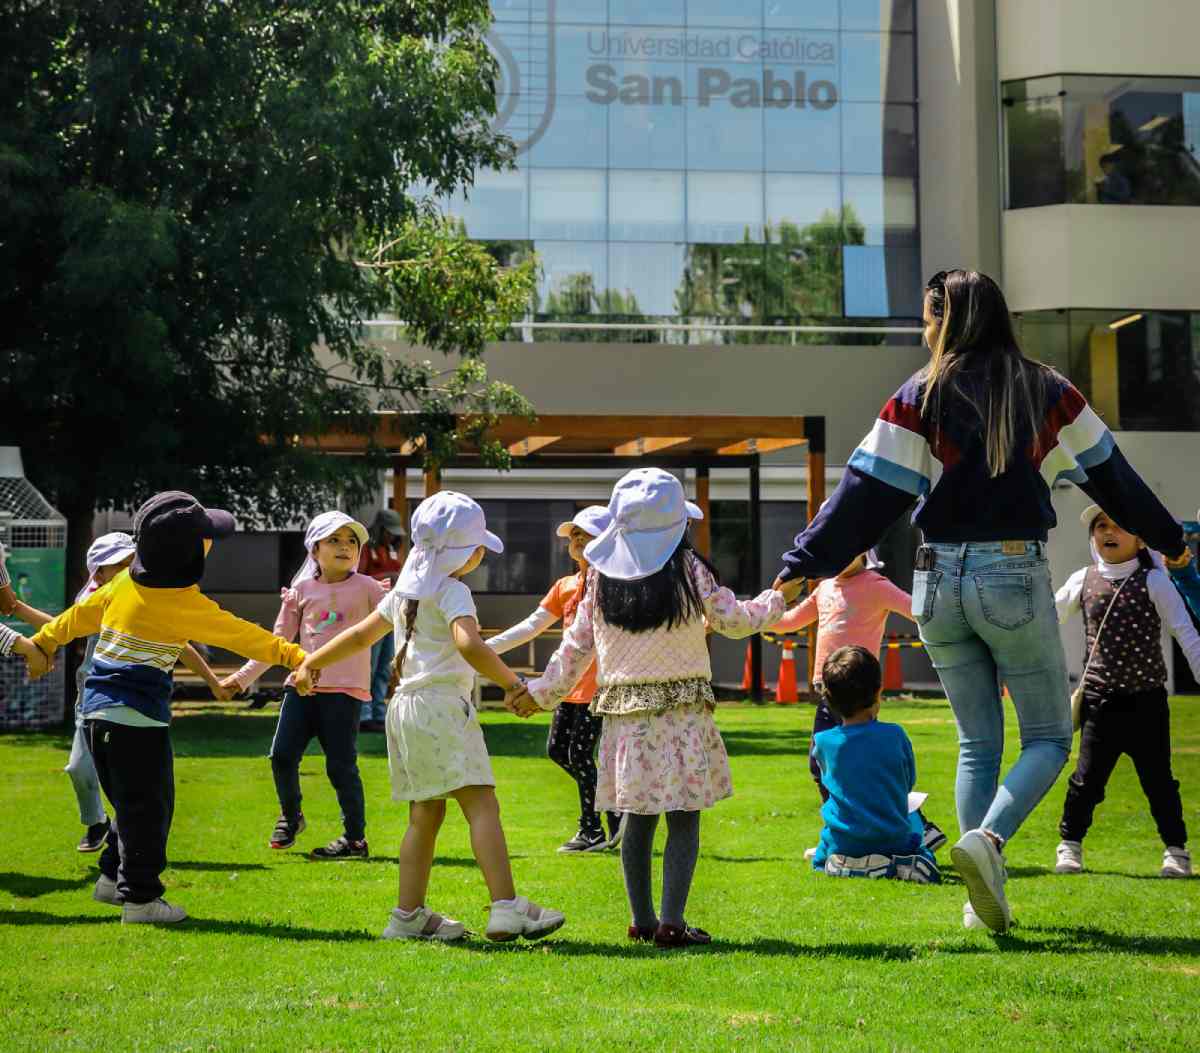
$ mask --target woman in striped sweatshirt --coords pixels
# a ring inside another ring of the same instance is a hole
[[[1004,295],[992,279],[973,271],[938,272],[927,284],[924,303],[925,339],[932,352],[930,364],[900,387],[851,458],[835,494],[786,554],[776,585],[793,600],[804,578],[829,577],[876,543],[891,524],[917,500],[913,522],[923,531],[925,543],[917,553],[911,610],[958,722],[960,750],[955,794],[962,837],[951,851],[971,898],[964,908],[964,924],[1004,932],[1011,922],[1002,849],[1055,781],[1068,756],[1072,734],[1066,669],[1044,544],[1056,521],[1050,489],[1061,478],[1077,484],[1116,521],[1181,567],[1189,557],[1181,527],[1124,458],[1107,428],[1072,384],[1052,370],[1024,357],[1016,341]],[[1022,752],[999,786],[1003,747],[1002,681],[1011,693],[1020,723]]]

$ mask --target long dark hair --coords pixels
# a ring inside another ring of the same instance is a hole
[[[939,324],[938,335],[931,348],[932,358],[922,375],[925,384],[921,408],[922,417],[939,427],[947,394],[968,404],[979,417],[983,432],[989,473],[993,478],[1006,472],[1018,447],[1030,445],[1035,456],[1038,452],[1040,423],[1045,413],[1047,381],[1052,372],[1046,367],[1025,357],[1017,342],[1005,298],[995,280],[976,271],[952,270],[936,273],[926,285],[926,300],[931,315]],[[967,391],[960,374],[966,369],[983,372],[987,381],[983,396]]]
[[[710,561],[694,549],[689,536],[686,532],[665,566],[650,576],[636,581],[626,581],[598,575],[597,603],[605,620],[616,627],[632,633],[646,632],[665,625],[670,629],[704,616],[704,605],[690,572],[693,559],[702,563],[719,583],[717,571]]]

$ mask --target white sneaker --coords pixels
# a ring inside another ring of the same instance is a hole
[[[967,886],[970,902],[977,916],[994,932],[1004,933],[1011,924],[1011,912],[1004,893],[1006,874],[1003,857],[990,837],[980,829],[965,833],[951,850],[951,858]]]
[[[1193,876],[1193,872],[1190,853],[1185,847],[1169,846],[1164,851],[1160,875],[1165,878],[1187,878]]]
[[[102,874],[98,878],[92,893],[93,900],[102,903],[118,907],[124,905],[124,900],[117,891],[117,885],[116,881]]]
[[[1064,840],[1059,843],[1056,849],[1056,856],[1055,873],[1062,874],[1077,874],[1083,872],[1083,855],[1081,842]]]
[[[963,904],[963,925],[965,929],[972,930],[987,930],[988,926],[980,919],[969,901]]]
[[[815,856],[817,852],[817,846],[806,848],[804,854],[804,859],[807,861],[811,861]]]
[[[122,924],[172,924],[180,922],[189,917],[183,908],[171,905],[160,897],[147,903],[141,904],[124,903],[122,909]]]
[[[392,910],[389,922],[382,934],[382,939],[424,939],[450,942],[463,938],[466,934],[465,924],[430,911],[428,907],[422,905],[409,919],[397,908]]]
[[[565,923],[565,915],[558,911],[541,907],[522,896],[518,896],[512,902],[492,902],[486,933],[488,939],[499,942],[511,940],[519,936],[529,939],[536,939],[546,936],[560,928]]]

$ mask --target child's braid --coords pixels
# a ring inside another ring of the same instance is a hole
[[[393,659],[391,675],[389,679],[388,690],[388,696],[393,695],[403,674],[403,669],[410,643],[414,630],[420,600],[412,599],[405,599],[403,607],[405,630],[405,637],[398,652]]]

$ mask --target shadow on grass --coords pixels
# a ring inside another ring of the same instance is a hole
[[[206,872],[229,872],[264,871],[272,868],[261,863],[208,861],[170,861],[167,870]]]
[[[26,874],[14,872],[0,872],[0,890],[20,898],[33,898],[57,892],[77,891],[94,883],[95,877],[88,875],[71,879]]]
[[[992,946],[1005,952],[1031,954],[1076,955],[1102,953],[1147,956],[1200,956],[1200,936],[1152,936],[1133,933],[1115,933],[1088,926],[1017,926],[1009,935],[993,937]],[[957,954],[978,953],[981,947],[965,946],[940,948],[939,953]]]
[[[435,857],[433,861],[433,867],[443,867],[472,869],[477,868],[477,864],[473,857]],[[394,856],[372,856],[362,860],[348,860],[347,863],[385,864],[394,866],[398,865],[398,859]],[[507,857],[511,860],[519,860],[527,857],[522,854],[511,854]],[[310,862],[325,862],[306,857]]]
[[[808,731],[800,729],[784,730],[765,730],[759,731],[728,727],[721,729],[721,736],[725,744],[727,752],[732,756],[793,756],[806,759],[810,735]]]

